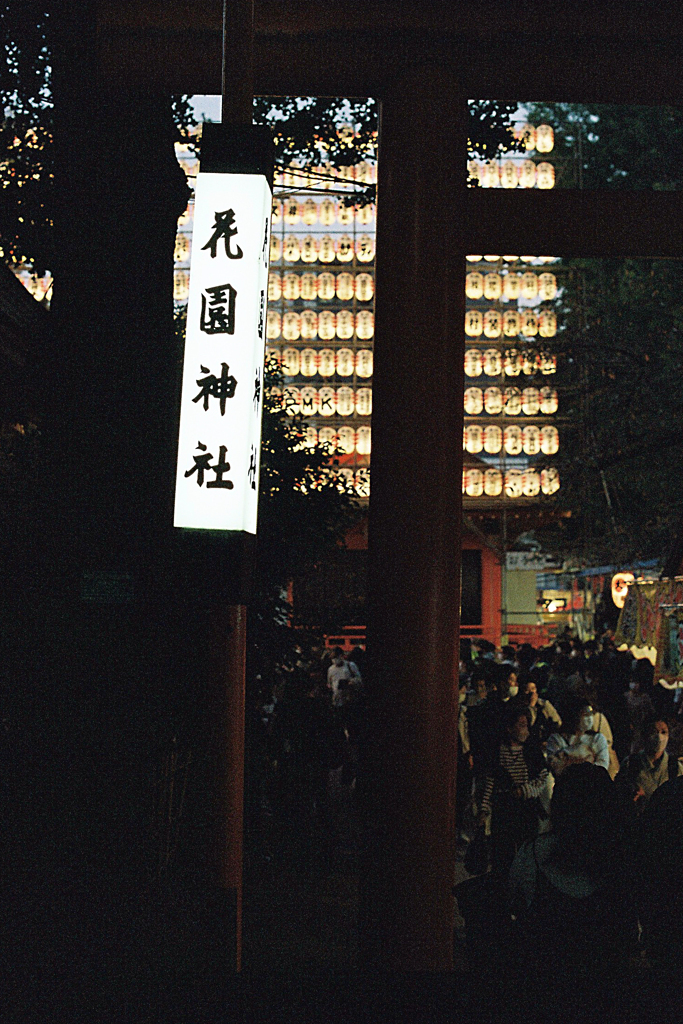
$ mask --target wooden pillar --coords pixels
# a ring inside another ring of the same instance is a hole
[[[464,104],[451,77],[439,67],[425,65],[408,69],[382,96],[379,160],[376,314],[372,486],[369,526],[369,721],[361,787],[365,834],[361,873],[360,952],[362,966],[371,971],[443,972],[452,968],[454,823],[459,597],[463,399],[462,394],[464,301],[462,243],[458,236],[458,212],[464,202],[465,162]]]

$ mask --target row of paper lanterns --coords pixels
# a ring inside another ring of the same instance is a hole
[[[376,164],[364,161],[356,165],[349,165],[336,168],[330,165],[317,166],[308,171],[298,168],[296,164],[275,172],[274,183],[277,187],[294,188],[336,189],[341,184],[357,182],[363,184],[373,184],[376,180]]]
[[[534,497],[540,494],[549,495],[556,493],[560,486],[559,471],[554,467],[549,467],[540,471],[533,469],[509,469],[504,472],[495,468],[481,469],[468,467],[463,470],[462,485],[462,492],[470,497],[495,496],[505,495],[512,498]]]
[[[466,275],[466,297],[475,300],[483,298],[490,300],[516,301],[520,298],[530,300],[540,297],[542,301],[550,301],[557,296],[557,280],[554,274],[545,271],[539,275],[530,270],[521,274],[510,270],[505,276],[495,272],[483,273],[474,270]]]
[[[318,299],[330,301],[336,298],[342,301],[356,300],[362,302],[370,302],[374,295],[374,280],[371,274],[364,272],[356,274],[343,272],[336,275],[330,272],[297,274],[293,272],[282,274],[271,270],[268,281],[268,301],[276,302],[283,298],[289,301],[301,299],[305,301],[314,301]]]
[[[552,310],[544,309],[538,313],[531,310],[508,310],[504,312],[492,309],[485,312],[469,308],[465,313],[465,334],[469,337],[483,336],[493,339],[501,336],[514,337],[521,333],[524,337],[540,336],[546,338],[554,337],[557,332],[557,316]]]
[[[509,160],[499,163],[495,160],[480,162],[473,160],[468,162],[469,177],[478,180],[481,187],[488,188],[499,187],[513,189],[518,187],[525,188],[552,189],[555,185],[555,173],[553,165],[545,160],[537,164],[528,159],[520,162]]]
[[[521,454],[534,455],[540,454],[553,455],[559,450],[559,434],[556,427],[548,425],[542,427],[532,424],[522,427],[515,425],[506,426],[504,430],[494,424],[483,425],[477,424],[467,424],[463,431],[463,447],[469,454],[478,454],[483,451],[489,454],[497,454],[504,450],[506,454],[516,456]]]
[[[352,486],[358,496],[362,498],[368,498],[370,494],[370,472],[368,468],[362,467],[355,472],[349,468],[344,467],[334,469],[333,474],[336,478],[348,485]]]
[[[515,387],[502,388],[498,387],[490,387],[483,390],[477,387],[466,388],[464,395],[464,405],[465,413],[470,416],[480,415],[484,410],[488,415],[526,416],[551,415],[558,411],[558,395],[555,389],[548,387],[539,388],[529,387],[522,390]]]
[[[520,123],[514,126],[513,133],[514,139],[521,143],[523,148],[528,151],[535,150],[540,153],[548,153],[552,151],[554,147],[554,132],[552,127],[545,123],[535,127],[529,123]]]
[[[534,375],[538,372],[544,375],[555,374],[557,367],[557,355],[544,350],[519,350],[515,348],[506,349],[504,353],[497,349],[490,348],[483,351],[471,348],[465,351],[465,375],[471,378],[483,375],[497,377],[504,373],[508,376]]]
[[[349,426],[342,426],[337,429],[330,427],[322,427],[318,430],[314,427],[307,427],[304,432],[303,443],[306,447],[315,447],[318,443],[328,445],[332,451],[347,455],[355,453],[368,456],[371,452],[371,426],[363,425],[356,430]]]
[[[349,416],[355,412],[362,416],[370,416],[372,412],[372,389],[367,387],[356,389],[346,386],[335,388],[325,386],[318,389],[309,385],[301,388],[288,385],[281,390],[273,387],[270,392],[276,396],[281,394],[283,406],[290,415],[317,416]]]
[[[502,255],[502,261],[505,263],[514,263],[518,261],[529,263],[555,263],[560,258],[552,256],[532,256]],[[490,263],[499,263],[501,260],[501,255],[477,255],[471,254],[466,256],[466,260],[471,263],[479,263],[483,262]]]
[[[334,237],[326,234],[319,238],[309,235],[302,238],[294,235],[288,235],[283,240],[276,234],[271,234],[270,256],[271,262],[277,262],[283,258],[285,262],[313,262],[332,263],[336,260],[341,263],[353,261],[354,255],[359,262],[371,262],[375,255],[375,242],[371,236],[365,233],[354,239],[349,233]]]
[[[335,313],[331,311],[322,311],[318,313],[308,308],[300,313],[291,310],[282,314],[278,310],[268,309],[266,320],[266,335],[269,340],[276,340],[281,336],[288,341],[295,341],[300,338],[330,340],[335,337],[341,340],[348,340],[355,335],[362,340],[371,339],[374,334],[374,315],[368,310],[362,310],[355,314],[350,309],[343,309]]]
[[[324,378],[336,374],[345,378],[354,374],[362,378],[370,378],[373,373],[373,351],[368,349],[353,350],[348,348],[316,350],[312,348],[299,349],[290,347],[284,349],[268,346],[267,353],[279,359],[284,375],[288,377],[302,376],[311,378],[317,374]]]
[[[275,226],[283,222],[292,226],[302,223],[306,226],[313,226],[318,223],[328,228],[334,224],[349,225],[355,222],[364,225],[372,224],[375,217],[375,204],[369,204],[362,206],[348,206],[341,202],[336,202],[330,198],[325,198],[319,203],[310,197],[302,202],[293,197],[282,202],[277,199],[273,199],[272,212],[272,225]]]

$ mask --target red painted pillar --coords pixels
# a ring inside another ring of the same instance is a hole
[[[466,179],[465,106],[450,75],[436,66],[410,67],[383,95],[379,158],[375,369],[374,381],[372,485],[369,526],[369,722],[361,785],[365,838],[361,870],[360,963],[370,970],[436,972],[452,969],[456,710],[457,638],[459,619],[464,330],[463,244],[458,230]]]

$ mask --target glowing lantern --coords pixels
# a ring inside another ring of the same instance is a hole
[[[300,361],[299,352],[296,348],[288,347],[283,350],[282,357],[282,369],[284,376],[293,377],[299,374]]]
[[[524,427],[522,432],[523,446],[524,453],[528,455],[536,455],[540,450],[541,441],[539,428],[534,425]]]
[[[484,297],[488,300],[495,301],[501,298],[502,290],[502,281],[501,276],[497,273],[490,273],[485,276],[484,283]]]
[[[522,492],[525,497],[532,497],[538,495],[540,488],[540,475],[536,470],[530,469],[526,469],[522,475]]]
[[[375,244],[373,239],[368,235],[365,234],[360,236],[356,244],[356,255],[359,262],[370,262],[374,259],[375,251]]]
[[[480,469],[474,468],[470,468],[465,471],[466,487],[466,494],[471,497],[480,497],[483,493],[483,473]]]
[[[358,496],[364,498],[368,498],[370,494],[370,470],[364,467],[358,470],[355,477],[355,488]]]
[[[475,377],[481,375],[482,371],[482,357],[480,351],[476,349],[468,349],[465,353],[465,374],[469,377]]]
[[[537,187],[540,189],[552,189],[555,184],[555,174],[553,165],[546,162],[537,164]]]
[[[374,220],[375,212],[374,204],[368,204],[355,208],[355,216],[358,223],[362,225],[368,225]]]
[[[371,452],[371,428],[368,426],[360,426],[357,432],[356,441],[356,451],[362,455],[369,455]]]
[[[320,223],[324,226],[328,227],[333,225],[335,222],[335,205],[332,199],[328,198],[324,198],[320,205],[319,214]]]
[[[173,297],[175,302],[187,302],[189,295],[189,271],[180,270],[174,272],[174,290]]]
[[[336,433],[333,427],[322,427],[319,431],[318,435],[320,444],[326,446],[333,451],[336,449]]]
[[[285,262],[297,262],[300,258],[300,247],[298,237],[291,235],[285,238],[283,251]]]
[[[317,415],[319,407],[318,393],[316,388],[308,386],[300,389],[300,403],[301,413],[305,416]]]
[[[495,338],[500,336],[502,329],[502,316],[500,312],[496,310],[489,310],[485,313],[483,322],[484,334],[487,338]]]
[[[497,349],[489,348],[484,351],[483,356],[483,367],[484,373],[488,376],[499,376],[502,372],[502,359],[501,354]]]
[[[266,337],[270,340],[275,340],[279,338],[281,333],[281,314],[273,310],[268,310],[266,318]]]
[[[517,310],[508,310],[503,315],[503,332],[506,337],[515,337],[520,333],[522,324],[521,315]]]
[[[504,404],[505,414],[511,416],[520,416],[522,409],[522,396],[520,390],[515,387],[509,387],[505,389],[505,400]]]
[[[509,272],[503,279],[503,294],[505,299],[516,301],[520,295],[520,275],[515,272]]]
[[[497,186],[499,182],[499,167],[495,160],[491,160],[481,164],[479,171],[479,179],[481,187],[486,188],[492,188]]]
[[[301,244],[301,261],[310,263],[316,262],[318,246],[316,239],[311,235],[307,235],[303,240]]]
[[[501,494],[503,485],[502,474],[500,469],[490,468],[484,471],[484,491],[487,496],[497,496]]]
[[[302,219],[305,225],[310,226],[314,225],[318,219],[318,212],[317,205],[312,198],[307,198],[303,205]]]
[[[297,300],[300,296],[300,276],[294,273],[285,273],[283,280],[283,295],[286,300]]]
[[[291,416],[299,414],[300,410],[300,394],[299,389],[293,386],[284,387],[283,394],[283,405],[286,413]]]
[[[337,218],[339,223],[346,226],[353,222],[353,209],[351,206],[347,206],[343,203],[340,203],[337,214]]]
[[[342,301],[348,301],[353,298],[354,286],[353,276],[347,272],[337,275],[336,284],[336,293],[338,298]]]
[[[521,286],[521,290],[523,298],[528,300],[532,300],[538,295],[538,280],[535,273],[531,271],[527,271],[522,275]]]
[[[627,597],[629,585],[635,581],[634,573],[628,572],[614,574],[611,585],[611,590],[613,602],[618,609],[623,608]]]
[[[464,407],[466,415],[479,415],[483,410],[483,394],[480,388],[473,387],[465,390],[464,397]]]
[[[538,320],[536,314],[530,310],[526,310],[521,313],[522,321],[522,334],[526,337],[530,337],[535,336],[538,332]]]
[[[282,292],[282,279],[280,274],[276,272],[270,272],[268,279],[268,301],[273,302],[277,301],[281,298]]]
[[[281,243],[279,238],[275,234],[271,233],[270,248],[270,263],[277,262],[281,259]]]
[[[336,322],[336,331],[337,337],[341,340],[348,340],[353,336],[354,330],[354,320],[353,315],[349,309],[342,309],[337,313]]]
[[[190,259],[190,239],[188,235],[182,234],[178,234],[176,237],[174,253],[174,262],[179,263],[183,263]]]
[[[318,322],[318,334],[320,339],[325,341],[330,340],[335,337],[336,319],[335,314],[329,311],[323,311],[319,313]]]
[[[317,297],[317,275],[309,272],[302,275],[301,280],[301,298],[307,301],[314,301]]]
[[[333,274],[328,272],[323,272],[318,276],[317,283],[317,293],[320,299],[324,301],[329,301],[335,298],[335,278]]]
[[[320,415],[325,417],[334,415],[336,411],[336,398],[334,389],[330,387],[321,387],[318,394],[320,409]]]
[[[536,183],[536,166],[533,161],[527,159],[522,162],[520,170],[520,176],[519,180],[521,188],[533,188]]]
[[[365,184],[369,184],[375,182],[375,166],[365,161],[356,166],[356,180]]]
[[[316,312],[310,309],[307,309],[301,312],[301,337],[305,339],[312,339],[317,337],[318,317]]]
[[[319,261],[323,263],[330,263],[334,261],[335,255],[334,239],[329,235],[325,235],[320,239],[318,257]]]
[[[540,435],[541,433],[540,444],[542,453],[546,455],[553,455],[559,450],[559,436],[557,428],[553,426],[545,426],[541,428]]]
[[[516,167],[513,162],[508,160],[503,163],[500,173],[500,180],[503,188],[512,189],[516,188],[518,184],[518,177]]]
[[[542,310],[539,316],[539,332],[541,336],[547,338],[556,336],[557,324],[556,314],[550,310]]]
[[[524,389],[522,397],[522,410],[525,415],[537,415],[540,408],[540,396],[537,388],[530,387]]]
[[[372,276],[366,273],[359,273],[355,279],[355,292],[357,300],[363,302],[367,302],[372,300],[374,293],[374,282]]]
[[[477,271],[473,271],[466,275],[466,297],[473,299],[480,299],[483,294],[484,279],[482,274]]]
[[[372,390],[369,388],[361,388],[356,391],[355,401],[357,413],[362,416],[370,416],[372,411]]]
[[[345,377],[352,376],[354,369],[354,354],[352,350],[348,348],[340,348],[336,354],[336,369],[339,376]]]
[[[520,374],[521,370],[522,361],[520,352],[517,349],[514,348],[505,350],[504,359],[504,371],[507,376],[517,376]]]
[[[318,351],[318,373],[323,377],[329,377],[334,375],[336,366],[335,353],[333,349],[325,348]]]
[[[358,377],[365,379],[371,377],[373,373],[373,351],[366,349],[361,349],[356,352],[356,373]]]
[[[552,151],[554,147],[554,133],[552,127],[546,124],[542,124],[537,127],[536,132],[536,148],[539,153],[548,153]]]
[[[528,123],[524,123],[516,126],[513,133],[516,140],[522,143],[522,148],[528,151],[532,151],[536,145],[536,135],[534,127]]]
[[[475,181],[479,181],[479,163],[475,160],[471,160],[467,162],[468,176],[469,178]]]
[[[311,348],[304,348],[300,354],[300,372],[303,377],[311,377],[315,375],[317,371],[317,354],[315,350]]]
[[[462,477],[462,494],[464,495],[466,492],[466,488],[467,470],[463,470]]]
[[[548,375],[555,373],[557,368],[557,356],[554,354],[547,351],[542,351],[539,357],[541,374]]]
[[[538,361],[538,354],[533,350],[524,349],[521,354],[522,358],[522,371],[526,376],[534,375],[537,369]]]
[[[491,415],[500,415],[503,410],[503,396],[500,388],[496,387],[488,387],[484,393],[484,408],[487,413]]]
[[[468,453],[475,454],[481,452],[483,445],[483,431],[481,426],[477,424],[469,424],[464,429],[464,447]]]
[[[541,487],[543,494],[550,495],[554,493],[559,489],[560,485],[559,473],[557,469],[553,467],[550,467],[541,471]]]
[[[557,411],[558,405],[558,398],[557,391],[549,387],[545,387],[540,390],[540,410],[542,414],[547,415],[553,414]]]
[[[277,347],[267,345],[266,348],[266,356],[277,359],[279,363],[281,356],[281,350]]]
[[[361,310],[356,316],[356,334],[359,339],[364,340],[370,339],[374,334],[374,316],[369,310]]]
[[[506,427],[504,433],[504,442],[505,452],[510,455],[517,455],[521,454],[523,448],[522,429],[515,425]]]
[[[318,432],[315,427],[306,427],[304,434],[304,445],[308,448],[315,448],[318,443]]]
[[[548,272],[544,272],[538,277],[539,295],[543,301],[549,301],[555,298],[557,293],[557,281],[555,275]]]
[[[481,335],[483,330],[483,317],[481,312],[477,310],[467,310],[465,314],[465,334],[470,337],[476,337]]]
[[[354,410],[354,400],[353,389],[349,387],[344,386],[337,389],[336,399],[337,405],[337,411],[340,416],[347,416],[352,414]]]
[[[344,454],[352,454],[355,449],[355,432],[352,427],[342,426],[338,432],[338,449]]]
[[[515,262],[517,261],[519,257],[515,255],[503,255],[503,260],[509,263],[511,262]]]
[[[484,259],[486,262],[493,263],[497,263],[500,259],[499,255],[490,254],[488,255],[484,254]]]
[[[274,225],[281,223],[282,219],[282,204],[277,199],[273,199],[272,205],[271,224]]]
[[[521,497],[523,493],[523,483],[522,479],[523,475],[522,471],[518,469],[509,469],[505,475],[505,492],[508,497],[515,498]]]
[[[483,434],[484,450],[489,454],[496,454],[500,452],[503,444],[503,433],[500,427],[496,425],[486,425]]]
[[[480,262],[484,258],[480,255],[467,255],[465,259],[469,262],[476,263]]]
[[[297,168],[297,164],[293,162],[285,169],[283,176],[283,185],[286,187],[294,187],[297,182],[297,176],[295,172]]]
[[[299,205],[295,199],[290,199],[285,202],[285,208],[284,219],[287,224],[294,225],[298,223],[300,219],[301,211]]]
[[[282,324],[282,329],[283,337],[289,341],[295,341],[299,339],[301,334],[301,320],[300,315],[293,311],[289,311],[284,314]]]

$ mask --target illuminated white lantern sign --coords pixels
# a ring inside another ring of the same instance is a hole
[[[272,200],[270,140],[257,129],[228,129],[222,125],[206,124],[202,141],[202,166],[196,182],[194,222],[180,420],[175,499],[174,526],[183,528],[256,533],[258,504],[266,312]]]

